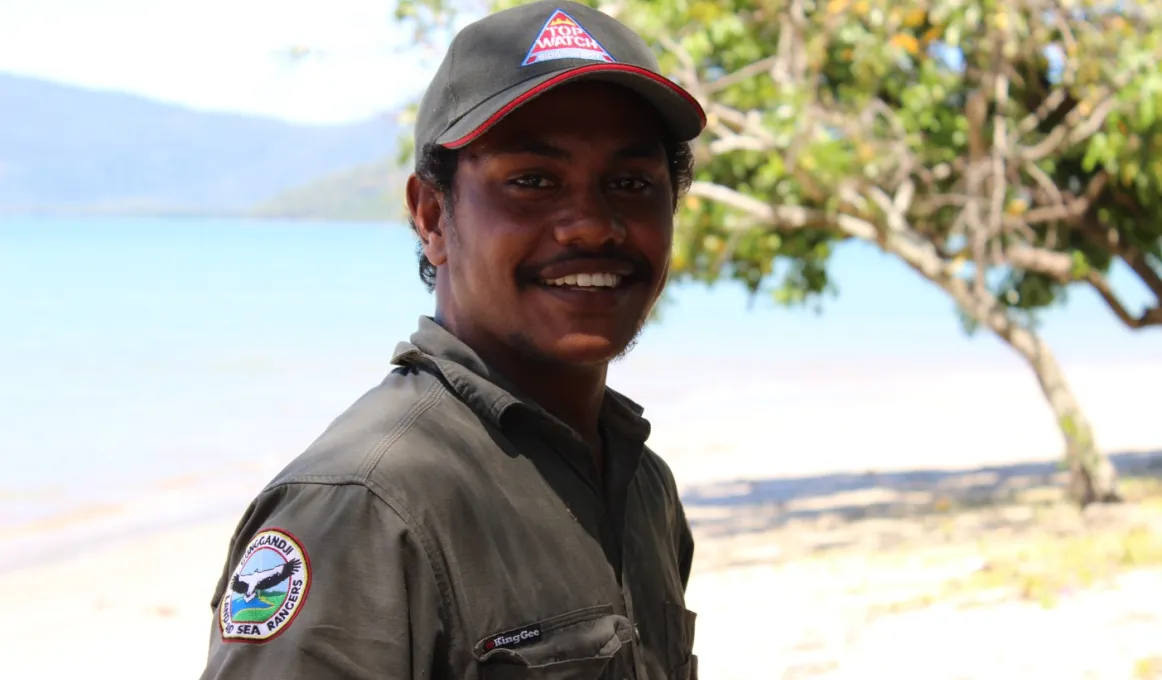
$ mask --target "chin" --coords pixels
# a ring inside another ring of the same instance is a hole
[[[573,333],[560,338],[553,345],[550,354],[560,363],[586,366],[607,364],[615,360],[626,350],[630,343],[626,341],[619,341],[605,336]]]
[[[546,337],[539,337],[526,335],[514,336],[509,339],[525,354],[536,361],[562,366],[585,367],[606,365],[623,355],[631,345],[632,335],[630,339],[595,333],[570,332]]]

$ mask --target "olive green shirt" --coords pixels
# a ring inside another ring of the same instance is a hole
[[[212,603],[215,617],[204,678],[305,680],[360,679],[511,680],[530,679],[695,680],[698,660],[692,654],[695,615],[683,603],[695,547],[671,471],[645,444],[650,429],[640,407],[608,388],[599,420],[607,467],[600,475],[590,449],[574,431],[524,397],[459,340],[425,316],[410,342],[398,345],[394,371],[341,415],[252,501],[238,525]]]

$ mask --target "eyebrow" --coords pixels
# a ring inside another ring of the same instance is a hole
[[[564,148],[543,140],[525,138],[503,146],[492,151],[490,155],[530,154],[558,160],[570,160],[573,156]],[[661,144],[631,144],[617,150],[614,154],[614,158],[619,160],[632,159],[651,159],[660,158],[665,155]]]

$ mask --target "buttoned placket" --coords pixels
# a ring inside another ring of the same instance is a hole
[[[612,484],[616,484],[614,491],[620,500],[620,528],[614,527],[614,519],[610,510],[610,500],[607,493],[602,495],[605,507],[605,517],[611,526],[618,545],[618,568],[620,575],[620,587],[625,610],[633,631],[633,643],[631,647],[634,676],[639,680],[648,680],[646,676],[640,650],[641,640],[625,559],[624,540],[626,533],[626,526],[631,520],[629,513],[630,504],[626,502],[640,463],[640,455],[634,457],[632,468],[618,468],[619,460],[608,438],[603,438],[605,443],[605,453],[608,478],[604,486],[609,489]],[[618,471],[624,472],[626,476],[623,480],[617,476]]]
[[[628,581],[624,555],[624,545],[625,525],[628,521],[628,504],[623,504],[621,517],[622,527],[618,531],[611,509],[611,500],[606,491],[609,481],[622,481],[606,479],[604,485],[589,447],[572,429],[556,423],[551,423],[550,428],[556,432],[546,432],[545,438],[549,446],[567,461],[601,502],[602,525],[600,531],[604,541],[608,541],[614,550],[615,564],[611,565],[618,578],[623,610],[633,633],[633,642],[630,646],[632,677],[619,678],[615,680],[646,680],[640,650],[641,638]],[[604,453],[607,470],[613,470],[615,464],[611,460],[614,448],[608,444],[609,439],[603,436]],[[623,485],[618,491],[625,496],[636,472],[636,464]],[[559,432],[563,436],[554,436]]]

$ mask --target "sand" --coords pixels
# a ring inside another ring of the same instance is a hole
[[[875,561],[880,549],[865,546],[838,560],[787,559],[780,539],[734,529],[728,542],[710,521],[700,525],[699,554],[688,603],[699,615],[696,647],[704,680],[891,677],[896,679],[1133,678],[1134,663],[1162,652],[1162,572],[1147,570],[1127,574],[1111,585],[1077,592],[1050,610],[1025,602],[1001,601],[966,610],[940,605],[889,615],[874,612],[886,593],[917,588],[972,568],[980,561],[971,551],[921,566]],[[669,459],[682,487],[689,492],[729,480],[766,480],[839,471],[900,470],[916,467],[950,468],[1054,458],[1060,446],[1050,418],[1027,375],[985,376],[963,373],[907,377],[890,383],[869,377],[835,378],[835,398],[825,410],[818,402],[797,402],[792,395],[729,401],[729,395],[707,393],[699,421],[677,408],[653,412],[656,434],[651,443]],[[217,519],[160,528],[108,543],[77,542],[77,550],[0,574],[1,678],[193,678],[200,674],[212,621],[209,605],[237,514],[232,511]],[[1139,391],[1162,382],[1162,365],[1072,371],[1107,449],[1162,449],[1156,406]],[[743,495],[757,487],[744,485],[717,493]],[[863,492],[901,494],[872,485]],[[74,530],[83,532],[85,518],[75,518]],[[0,538],[0,554],[13,549]]]
[[[1063,447],[1055,419],[1031,374],[1017,364],[1006,369],[921,371],[844,371],[821,379],[821,384],[807,394],[802,378],[760,374],[746,382],[740,375],[732,384],[711,386],[702,396],[689,399],[681,408],[651,409],[648,401],[643,402],[655,428],[650,445],[667,459],[682,487],[727,480],[826,474],[844,471],[927,469],[955,469],[1028,460],[1057,460]],[[1149,386],[1162,384],[1162,363],[1069,367],[1068,377],[1094,427],[1099,445],[1108,452],[1162,449],[1162,430]],[[739,385],[756,385],[748,390],[739,390]]]
[[[1067,595],[1052,608],[1006,598],[965,608],[948,603],[891,613],[884,606],[934,591],[944,582],[980,569],[981,555],[963,547],[913,552],[885,551],[878,555],[856,549],[833,556],[783,555],[777,548],[791,537],[783,534],[760,533],[723,539],[701,532],[698,565],[688,591],[688,605],[699,614],[696,646],[703,680],[890,677],[905,680],[1013,679],[1078,680],[1093,678],[1136,680],[1135,670],[1144,660],[1162,658],[1162,570],[1141,570],[1124,574],[1111,583]],[[77,555],[46,567],[0,575],[0,597],[6,605],[0,624],[5,651],[0,657],[0,678],[197,678],[211,624],[209,602],[233,522],[217,522],[176,530]]]
[[[0,677],[45,679],[100,678],[119,679],[196,678],[204,661],[211,620],[209,604],[234,524],[233,520],[182,528],[83,552],[51,564],[0,575],[0,601],[6,604],[0,618],[0,636],[5,651],[0,656]]]

